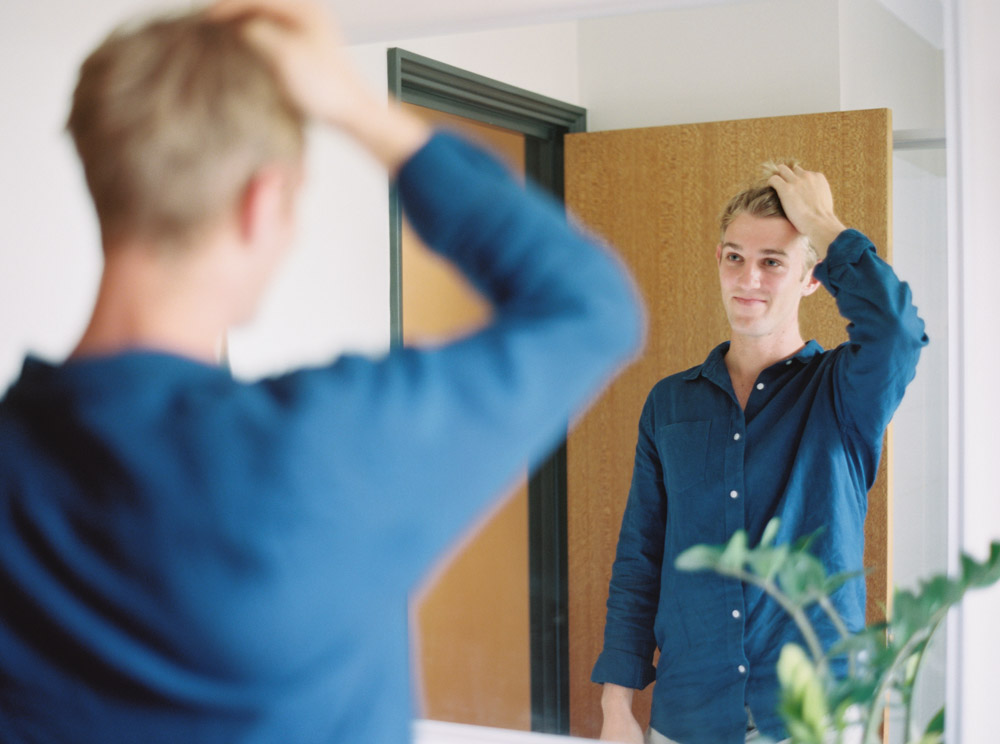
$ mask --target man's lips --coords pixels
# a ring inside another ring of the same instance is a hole
[[[749,307],[767,303],[764,299],[757,298],[753,298],[734,296],[733,301],[740,305]]]

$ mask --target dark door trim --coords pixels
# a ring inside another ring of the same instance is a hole
[[[563,201],[563,135],[586,130],[586,110],[396,48],[388,49],[389,91],[396,99],[516,131],[525,135],[525,175]],[[569,734],[568,615],[566,480],[566,452],[564,443],[529,477],[528,500],[532,731]],[[390,186],[390,302],[391,342],[394,347],[402,343],[402,300],[400,248],[402,217],[397,191]]]

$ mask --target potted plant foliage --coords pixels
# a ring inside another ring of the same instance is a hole
[[[827,575],[822,563],[808,551],[815,534],[792,544],[775,545],[779,524],[777,518],[768,524],[758,545],[750,549],[745,531],[739,531],[723,546],[695,545],[679,555],[675,563],[679,570],[711,570],[761,588],[789,613],[801,632],[806,648],[790,642],[782,648],[777,667],[780,689],[779,711],[793,744],[879,744],[881,723],[887,706],[899,706],[903,709],[904,741],[908,744],[941,744],[944,740],[944,708],[921,731],[912,717],[913,690],[930,639],[944,621],[950,608],[970,589],[989,586],[1000,579],[1000,543],[993,542],[987,560],[980,562],[963,555],[960,573],[954,577],[939,575],[921,583],[916,592],[896,590],[890,619],[851,633],[834,607],[829,595],[857,574]],[[840,642],[824,650],[805,610],[817,603],[841,634]],[[830,659],[847,655],[847,677],[839,678],[831,672]]]

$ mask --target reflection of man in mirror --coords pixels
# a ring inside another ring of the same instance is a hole
[[[616,259],[567,225],[562,207],[514,182],[490,156],[450,136],[437,133],[367,89],[350,66],[322,4],[304,0],[224,0],[210,9],[160,19],[114,32],[83,62],[69,121],[98,215],[106,264],[91,321],[68,360],[54,364],[31,357],[0,405],[0,736],[20,742],[405,742],[411,737],[406,596],[431,563],[527,464],[556,442],[570,417],[636,349],[642,332],[636,295]],[[464,339],[432,349],[398,349],[377,360],[347,354],[329,363],[253,383],[239,382],[216,363],[217,342],[228,326],[248,319],[292,241],[307,119],[338,129],[385,167],[423,240],[457,265],[495,305],[492,323]]]
[[[713,350],[703,364],[659,381],[650,392],[641,414],[633,475],[612,572],[603,649],[591,679],[603,684],[604,740],[640,743],[645,737],[631,711],[632,693],[655,681],[648,741],[658,744],[737,744],[763,733],[779,739],[787,736],[776,710],[778,686],[775,667],[782,645],[801,639],[790,617],[760,590],[714,574],[678,572],[674,567],[675,556],[693,544],[723,544],[737,529],[745,529],[754,545],[772,517],[781,517],[780,543],[823,529],[813,547],[830,573],[861,570],[867,494],[875,479],[885,429],[914,374],[920,350],[927,340],[908,291],[862,233],[846,229],[834,213],[832,194],[824,176],[797,166],[770,166],[766,178],[732,198],[721,217],[721,239],[716,251],[723,302],[731,328],[731,339]],[[800,335],[799,303],[823,284],[848,322],[849,341],[828,352]],[[832,600],[853,631],[862,628],[865,617],[865,586],[860,576],[836,592]],[[828,648],[839,636],[827,617],[815,605],[810,615]]]

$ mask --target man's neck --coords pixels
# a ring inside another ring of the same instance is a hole
[[[122,248],[108,252],[95,306],[86,330],[70,357],[105,356],[136,349],[158,350],[212,363],[218,362],[219,344],[229,322],[226,281],[220,270],[213,270],[212,261],[198,261],[196,266],[174,259],[165,258],[148,249]]]
[[[734,334],[724,359],[735,392],[741,406],[745,408],[751,389],[761,372],[772,365],[797,353],[805,344],[797,327],[787,332],[760,337],[751,337]]]

